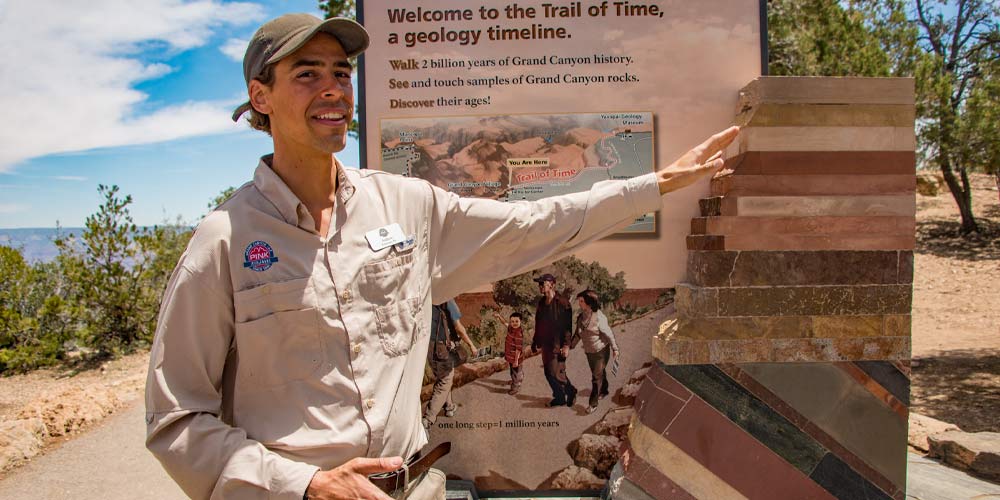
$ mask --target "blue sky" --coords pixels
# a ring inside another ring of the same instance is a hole
[[[0,51],[14,55],[0,74],[0,105],[9,112],[0,125],[0,228],[78,226],[99,206],[98,184],[117,185],[134,199],[131,211],[137,225],[152,225],[179,217],[193,224],[207,211],[208,201],[228,186],[238,186],[250,179],[259,157],[272,149],[269,137],[228,119],[232,109],[246,97],[240,60],[247,41],[260,23],[288,11],[318,13],[316,0],[276,0],[268,2],[234,2],[214,0],[96,0],[84,3],[55,0],[0,0]],[[338,155],[346,164],[357,165],[358,143],[351,140],[346,150]],[[23,40],[41,40],[27,45]]]

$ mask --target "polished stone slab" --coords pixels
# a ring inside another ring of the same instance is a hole
[[[915,217],[915,196],[911,194],[903,195],[826,196],[726,196],[721,200],[720,215],[737,216],[780,217],[865,216],[898,216]]]
[[[692,251],[688,253],[687,271],[689,284],[702,287],[832,285],[911,284],[913,251]]]
[[[726,166],[734,171],[733,175],[910,175],[914,175],[916,164],[916,157],[914,151],[770,151],[768,152],[746,152],[726,160]]]
[[[771,443],[761,442],[758,435],[748,431],[742,424],[750,422],[733,422],[730,415],[699,398],[693,398],[677,416],[671,420],[667,430],[660,434],[689,456],[710,470],[713,474],[733,487],[748,498],[833,498],[806,476],[812,468],[806,466],[806,470],[799,469],[778,453],[785,452],[797,458],[802,451],[791,446],[776,450],[769,447]],[[648,415],[640,418],[641,423],[651,428],[649,419],[656,418]],[[772,429],[768,428],[761,431],[774,430],[778,432],[785,429]],[[787,439],[782,441],[782,446],[790,443]],[[672,471],[664,471],[673,477]]]
[[[861,361],[853,363],[862,370],[876,381],[890,393],[908,407],[910,403],[910,388],[911,382],[909,376],[900,371],[898,367],[892,363],[883,361]]]
[[[825,251],[840,250],[912,250],[915,246],[915,234],[884,234],[880,235],[862,234],[762,234],[711,235],[690,235],[686,237],[686,248],[691,251],[772,251],[795,250]]]
[[[795,175],[790,174],[780,175],[767,174],[761,175],[728,175],[714,179],[710,183],[711,196],[736,195],[758,195],[769,196],[774,195],[785,196],[832,195],[911,194],[915,192],[917,178],[912,173],[893,175]]]
[[[902,127],[751,127],[742,130],[739,137],[739,153],[754,151],[913,151],[916,147],[916,138],[913,125]]]
[[[801,126],[851,126],[874,127],[884,126],[901,127],[912,127],[915,121],[915,106],[904,104],[867,104],[759,103],[739,113],[735,120],[735,124],[744,127]]]
[[[761,76],[749,83],[740,90],[736,112],[739,113],[765,103],[783,104],[787,103],[818,104],[852,104],[915,105],[915,81],[911,78],[830,77],[770,76]]]
[[[676,287],[675,304],[679,316],[691,318],[702,317],[753,316],[804,316],[839,315],[909,314],[911,309],[912,285],[856,285],[723,287],[717,288],[699,287],[686,283],[678,283]]]
[[[836,365],[825,363],[771,363],[742,365],[740,368],[859,457],[897,485],[905,484],[905,456],[907,437],[907,419],[899,415]]]
[[[908,360],[911,354],[911,341],[910,336],[827,339],[821,338],[772,339],[703,340],[694,340],[654,336],[652,352],[655,358],[669,364],[704,364],[782,362],[823,362],[873,360]]]
[[[707,234],[712,235],[754,234],[834,234],[838,235],[875,234],[911,235],[915,233],[915,218],[908,216],[838,216],[792,217],[719,216],[715,217],[696,217],[691,220],[691,235]]]
[[[829,339],[886,337],[910,336],[910,323],[908,315],[890,319],[890,315],[864,315],[862,316],[761,316],[692,318],[679,317],[674,339],[705,340],[818,338]]]
[[[745,496],[714,474],[711,470],[692,458],[663,436],[649,428],[640,421],[633,420],[629,433],[629,443],[634,453],[656,469],[664,473],[683,490],[695,498],[725,500],[747,500]]]
[[[741,369],[745,365],[733,364],[716,365],[732,379],[791,422],[797,427],[807,433],[821,445],[839,458],[853,469],[882,490],[890,493],[895,498],[901,496],[904,485],[894,483],[841,444],[815,424],[761,384]]]
[[[630,484],[616,484],[616,471],[612,471],[610,482],[616,490],[611,497],[617,500],[644,500],[647,495],[653,499],[692,500],[696,499],[679,485],[647,462],[632,450],[627,444],[620,460],[615,469],[622,469],[622,479]],[[630,487],[640,490],[638,492],[630,491]]]

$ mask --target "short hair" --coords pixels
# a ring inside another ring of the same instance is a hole
[[[517,318],[523,320],[523,317],[521,313],[516,311],[510,314],[509,319]]]
[[[594,311],[600,310],[601,304],[598,296],[596,292],[590,289],[587,289],[577,294],[577,298],[582,298],[589,308]]]
[[[253,129],[260,130],[271,136],[269,115],[261,113],[254,109],[251,103],[247,120],[249,124]],[[275,69],[276,63],[272,63],[264,66],[259,75],[253,78],[268,87],[274,86],[275,78]]]

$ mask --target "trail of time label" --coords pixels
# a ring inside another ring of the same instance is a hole
[[[485,197],[507,202],[536,200],[552,196],[589,190],[594,183],[610,179],[627,179],[654,171],[654,128],[652,112],[596,112],[587,113],[425,117],[380,120],[381,170],[421,178],[461,196]],[[655,231],[655,213],[649,213],[635,219],[622,233],[651,233]]]

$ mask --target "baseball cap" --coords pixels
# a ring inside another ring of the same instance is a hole
[[[261,73],[266,65],[275,63],[296,51],[318,33],[322,32],[330,34],[338,40],[348,57],[353,57],[362,53],[369,46],[369,36],[364,27],[350,19],[340,17],[322,20],[310,14],[296,13],[283,15],[264,24],[258,29],[249,43],[243,61],[244,76],[247,84]],[[251,109],[249,101],[237,107],[231,119],[237,121],[242,114]]]
[[[533,279],[533,281],[540,283],[547,281],[555,283],[556,279],[555,278],[552,274],[547,273]]]

